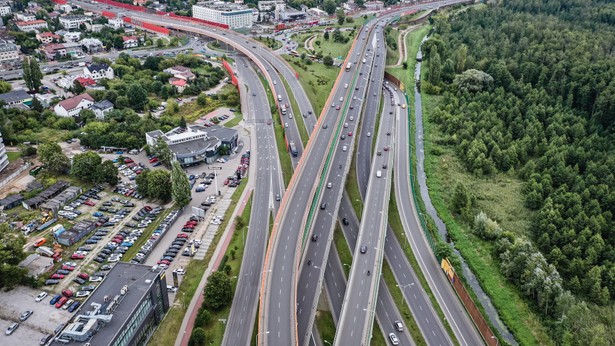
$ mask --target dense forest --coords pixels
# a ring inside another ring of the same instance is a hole
[[[432,119],[447,136],[447,144],[454,146],[460,159],[473,174],[487,177],[498,172],[512,172],[525,181],[524,196],[526,207],[538,212],[529,230],[501,230],[495,222],[480,214],[474,219],[474,231],[483,238],[495,241],[502,271],[554,326],[552,338],[560,344],[606,345],[615,343],[608,329],[614,315],[612,305],[615,295],[615,236],[614,229],[615,196],[615,2],[604,0],[510,0],[498,2],[480,10],[469,9],[445,20],[434,19],[435,34],[423,46],[429,72],[422,86],[425,92],[443,95],[441,106],[435,110]],[[515,237],[514,233],[530,235],[532,242]]]

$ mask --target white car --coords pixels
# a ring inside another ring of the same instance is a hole
[[[90,296],[89,295],[92,293],[89,291],[78,291],[75,296],[78,298]]]
[[[167,291],[169,292],[176,293],[177,291],[177,287],[171,286],[172,285],[167,285]]]
[[[178,274],[179,275],[185,275],[186,272],[185,271],[183,268],[177,268],[179,269],[175,269],[173,272]]]
[[[90,277],[89,281],[92,282],[100,282],[104,279],[102,277],[98,276],[94,276]]]
[[[46,298],[48,295],[48,293],[46,292],[41,292],[40,295],[39,293],[35,299],[36,302],[39,302]]]
[[[211,224],[216,225],[220,225],[221,223],[219,220],[215,219],[211,221]]]

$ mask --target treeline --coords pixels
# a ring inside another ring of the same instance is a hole
[[[454,146],[460,159],[469,171],[480,176],[488,176],[497,172],[510,172],[525,180],[524,193],[526,207],[538,211],[528,231],[536,246],[508,232],[484,232],[484,220],[474,225],[480,237],[496,241],[497,254],[503,274],[529,298],[552,326],[552,336],[558,343],[580,345],[594,344],[607,345],[615,342],[608,332],[609,321],[615,314],[611,304],[615,296],[615,240],[613,216],[615,212],[615,61],[615,28],[612,21],[615,6],[607,1],[571,0],[528,1],[511,0],[480,10],[469,9],[447,19],[434,17],[435,34],[424,44],[425,59],[429,70],[422,87],[425,92],[444,94],[441,106],[433,112],[433,120],[446,135],[446,143]],[[460,203],[459,210],[469,222],[466,204]],[[578,300],[574,296],[605,307],[599,308]]]

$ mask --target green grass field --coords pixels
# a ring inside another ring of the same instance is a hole
[[[21,158],[21,153],[19,152],[11,152],[7,151],[7,155],[9,162],[13,162],[19,158],[20,156]]]
[[[398,60],[401,53],[401,47],[397,47],[394,51],[391,47],[387,45],[386,61],[386,65],[389,65],[396,64]],[[389,33],[388,36],[392,38],[396,43],[398,42],[398,38],[401,32],[398,29],[392,28]]]
[[[233,118],[224,123],[223,126],[227,127],[228,128],[232,128],[236,126],[243,120],[243,116],[242,113],[238,112],[234,112],[236,113],[231,113],[233,114]]]
[[[299,134],[304,147],[306,146],[309,139],[309,135],[307,130],[305,126],[304,120],[301,112],[294,96],[289,97],[292,110],[292,114],[294,114],[294,118],[296,122]],[[293,95],[292,90],[285,79],[282,79],[283,83],[288,95]]]

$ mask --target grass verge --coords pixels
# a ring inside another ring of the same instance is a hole
[[[21,155],[21,153],[19,152],[8,152],[7,150],[6,154],[7,152],[8,161],[11,162],[12,162],[18,159]]]
[[[337,250],[338,255],[342,264],[343,270],[347,278],[349,274],[350,268],[353,260],[352,253],[350,249],[343,233],[338,224],[337,224],[334,231],[334,243]]]
[[[332,315],[330,311],[318,310],[315,317],[315,323],[319,333],[322,340],[332,344],[335,336],[336,329],[334,321]]]
[[[407,48],[408,57],[406,57],[407,69],[403,69],[403,66],[386,68],[386,71],[398,78],[404,85],[406,90],[412,90],[414,85],[414,71],[416,64],[416,60],[415,58],[419,48],[421,40],[431,29],[431,25],[425,25],[411,31],[406,35],[405,44]],[[412,95],[412,92],[408,93]]]
[[[301,112],[294,96],[290,87],[285,79],[282,79],[283,83],[288,95],[293,95],[293,97],[289,97],[290,101],[290,104],[292,108],[292,114],[294,114],[294,118],[296,122],[299,134],[304,148],[307,144],[309,139],[309,135],[306,128],[303,118],[303,116]]]
[[[229,219],[233,212],[233,208],[228,208],[224,215],[224,220],[220,226],[203,260],[191,260],[185,269],[186,273],[179,287],[176,297],[181,297],[182,303],[187,300],[188,303],[195,294],[204,272],[224,232],[223,231],[228,225]],[[150,341],[149,345],[154,346],[164,346],[173,345],[177,336],[180,332],[181,324],[186,313],[188,304],[176,304],[171,301],[171,307],[160,325],[155,332]],[[230,206],[237,206],[240,198],[247,185],[247,179],[243,179],[245,180],[241,185],[237,187],[231,198]],[[218,326],[224,334],[224,326]],[[230,309],[230,305],[227,309],[227,316]],[[221,325],[216,319],[215,323]]]
[[[401,46],[398,46],[396,50],[392,49],[392,47],[387,44],[386,51],[386,65],[390,65],[395,64],[398,62],[400,54]],[[387,37],[392,39],[395,43],[398,43],[398,39],[400,34],[401,34],[400,30],[393,28],[392,27],[387,35]]]
[[[243,114],[239,112],[235,112],[233,118],[223,124],[223,126],[227,127],[228,128],[232,128],[238,125],[243,119]]]
[[[305,91],[317,117],[319,116],[323,108],[327,98],[323,96],[323,90],[330,90],[332,89],[338,74],[341,70],[337,67],[328,67],[318,63],[314,63],[307,65],[298,58],[294,58],[288,55],[282,55],[291,65],[295,71],[299,74],[300,82]]]

